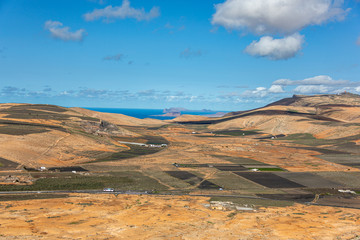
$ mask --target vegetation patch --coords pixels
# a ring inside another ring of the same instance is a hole
[[[28,104],[30,105],[25,105],[13,106],[9,108],[1,110],[0,113],[7,114],[4,118],[21,119],[35,119],[56,120],[61,121],[70,119],[72,117],[76,117],[85,120],[94,121],[98,121],[98,119],[89,117],[79,116],[66,114],[62,114],[69,111],[74,112],[65,108],[53,105],[48,105],[40,104],[32,105]]]
[[[242,166],[238,165],[214,165],[215,168],[221,171],[244,171],[248,170],[248,169]]]
[[[253,135],[260,134],[259,132],[255,130],[251,131],[241,130],[225,130],[223,131],[217,131],[213,132],[213,133],[221,135],[238,136],[242,136]]]
[[[67,194],[46,194],[40,193],[42,194],[10,194],[0,195],[0,201],[19,201],[26,200],[41,199],[45,199],[62,198],[66,198],[70,196]]]
[[[149,147],[127,144],[127,146],[131,149],[123,151],[114,153],[113,153],[109,156],[108,157],[100,158],[94,161],[90,161],[89,163],[100,162],[113,161],[120,160],[137,157],[139,156],[153,154],[158,152],[162,150],[164,148],[160,147]]]
[[[58,173],[58,175],[48,175],[44,178],[37,179],[33,185],[0,185],[0,191],[30,191],[53,190],[101,190],[106,187],[114,188],[120,190],[139,190],[166,189],[168,188],[154,180],[138,172],[112,172],[106,175],[93,175],[87,176],[75,174],[69,177],[65,177],[62,173]],[[63,176],[61,177],[55,177],[57,176]]]
[[[147,135],[143,137],[148,141],[145,143],[150,144],[160,145],[163,144],[169,144],[169,143],[166,139],[161,136],[160,136]]]
[[[286,170],[279,168],[255,168],[258,169],[260,171],[264,172],[265,171],[272,172],[273,171],[277,171],[275,172],[279,171],[282,172]],[[254,169],[253,167],[252,169]]]
[[[74,171],[79,172],[84,172],[89,171],[81,167],[77,166],[72,166],[74,167],[54,167],[47,169],[50,171],[65,172],[70,172]]]
[[[249,158],[239,157],[230,156],[224,155],[210,155],[213,157],[219,158],[236,164],[243,165],[269,165]]]
[[[31,134],[48,132],[49,130],[40,127],[23,125],[1,125],[0,128],[0,134],[13,135],[26,135]]]
[[[177,167],[186,168],[205,168],[209,167],[209,164],[177,164],[176,163]]]
[[[335,148],[339,151],[336,153],[353,152],[359,152],[360,154],[360,146],[351,141],[360,139],[360,134],[355,135],[347,137],[335,139],[319,139],[315,138],[312,134],[304,133],[300,133],[302,134],[291,134],[284,137],[277,138],[276,140],[288,140],[293,142],[297,144],[312,146],[329,145],[333,145],[332,150]],[[326,153],[331,153],[325,149],[319,149],[319,151],[326,151]]]

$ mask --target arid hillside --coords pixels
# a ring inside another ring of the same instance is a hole
[[[90,117],[99,118],[113,123],[118,125],[131,126],[159,126],[164,125],[164,122],[160,120],[148,118],[146,119],[140,119],[133,117],[127,116],[122,114],[118,114],[108,113],[98,112],[82,108],[71,108],[72,110]]]
[[[141,135],[125,129],[117,125],[117,122],[113,123],[105,120],[101,114],[98,116],[88,116],[82,113],[81,109],[76,110],[50,105],[12,104],[0,104],[0,143],[1,145],[0,158],[17,163],[21,166],[36,168],[42,166],[67,166],[96,160],[108,157],[115,153],[128,150],[129,148],[115,140],[116,137],[126,137],[131,138],[138,137]],[[114,121],[110,117],[109,120]]]
[[[186,124],[192,123],[197,124],[207,124],[209,129],[213,131],[234,130],[238,129],[249,130],[256,130],[265,134],[278,135],[285,135],[303,133],[311,134],[317,138],[332,139],[343,138],[355,135],[360,133],[360,95],[347,93],[332,95],[325,95],[303,96],[295,95],[291,98],[286,98],[268,105],[262,108],[247,111],[235,112],[230,113],[221,118],[204,120],[191,120],[189,121],[180,119],[176,122]]]

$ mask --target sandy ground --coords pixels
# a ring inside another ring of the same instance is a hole
[[[127,195],[118,195],[117,197],[112,194],[84,195],[73,195],[69,198],[4,202],[0,202],[0,239],[322,239],[358,239],[360,232],[360,210],[340,208],[299,205],[283,208],[265,208],[250,212],[213,210],[204,206],[208,202],[208,198],[199,197]]]

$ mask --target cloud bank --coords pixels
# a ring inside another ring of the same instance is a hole
[[[160,16],[160,11],[158,7],[154,7],[148,12],[146,12],[143,8],[139,9],[136,9],[130,6],[130,1],[128,0],[123,0],[122,5],[120,6],[116,6],[114,7],[110,5],[102,9],[96,9],[91,12],[84,14],[84,17],[86,21],[93,21],[99,19],[105,19],[106,21],[110,21],[116,19],[123,19],[130,18],[135,19],[139,21],[148,21],[157,17]]]
[[[71,32],[69,27],[64,27],[62,22],[49,20],[45,22],[44,27],[44,28],[50,32],[52,37],[58,39],[65,41],[82,41],[83,39],[87,34],[85,30],[86,29],[80,29],[74,32]]]
[[[330,77],[331,76],[323,75],[313,77],[300,80],[280,79],[273,82],[273,84],[275,84],[285,86],[304,85],[346,85],[350,84],[350,81],[346,80],[335,80]]]

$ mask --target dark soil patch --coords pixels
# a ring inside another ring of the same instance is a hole
[[[277,139],[275,138],[285,137],[285,135],[284,134],[280,134],[278,135],[270,135],[262,137],[256,138],[257,139],[263,139],[261,140],[268,139],[275,139],[273,138]]]
[[[65,172],[70,172],[74,171],[78,172],[82,172],[89,171],[81,167],[76,166],[74,167],[54,167],[47,169],[50,171]]]
[[[70,196],[67,194],[57,194],[45,193],[41,193],[39,194],[12,194],[0,195],[0,201],[21,201],[25,200],[42,199],[63,198],[66,198]]]
[[[281,177],[277,175],[272,173],[254,172],[236,172],[234,173],[249,180],[257,183],[266,187],[273,188],[299,188],[304,187],[304,186],[297,183]]]
[[[0,110],[0,113],[5,114],[9,114],[3,118],[22,119],[44,119],[63,120],[67,120],[72,117],[76,117],[84,120],[95,121],[99,120],[94,118],[88,117],[78,116],[66,114],[61,113],[69,111],[68,109],[61,107],[53,105],[35,104],[37,105],[25,105],[13,106],[6,109]]]
[[[313,151],[319,152],[321,154],[346,154],[346,152],[344,152],[336,150],[326,149],[322,148],[310,147],[292,147],[298,149],[303,149]]]
[[[66,132],[68,131],[64,128],[60,126],[50,125],[44,124],[30,123],[18,121],[9,120],[5,120],[1,119],[0,122],[1,125],[5,125],[0,127],[3,129],[7,129],[5,128],[14,129],[18,128],[21,129],[29,128],[36,129],[40,129],[48,131],[47,129],[52,129],[60,131]]]
[[[205,167],[206,168],[210,166],[207,164],[177,164],[176,163],[177,167],[188,168],[201,168]]]
[[[189,172],[185,171],[166,171],[166,173],[173,177],[177,178],[186,182],[190,184],[191,185],[195,185],[202,181],[203,181],[203,179]]]
[[[320,198],[316,203],[316,204],[329,206],[340,207],[353,208],[360,209],[360,201],[359,197],[355,196],[328,196],[324,195],[326,196],[320,196]]]
[[[342,154],[328,154],[319,156],[318,157],[327,161],[333,162],[339,164],[347,166],[356,167],[360,166],[360,155]]]
[[[7,194],[5,195],[0,195],[0,201],[19,201],[26,200],[41,199],[45,199],[62,198],[66,198],[70,196],[67,194]]]
[[[331,181],[315,174],[307,172],[278,172],[280,173],[276,173],[276,175],[305,186],[309,188],[336,188],[343,187],[343,185],[334,181]]]
[[[236,164],[245,165],[269,165],[249,158],[239,157],[230,156],[222,155],[212,155],[210,156],[214,157],[228,161]]]
[[[165,148],[157,147],[149,147],[141,146],[130,144],[126,145],[131,149],[123,151],[122,151],[115,153],[114,153],[109,156],[101,158],[96,159],[98,160],[87,162],[90,163],[99,162],[114,161],[132,158],[144,155],[147,155],[156,153],[164,149]]]
[[[202,181],[198,187],[200,189],[217,189],[221,188],[221,187],[207,180],[203,180],[205,181]]]
[[[0,170],[12,170],[16,169],[19,165],[19,164],[8,160],[3,158],[0,158]]]
[[[140,191],[145,190],[164,190],[168,188],[154,179],[146,176],[139,172],[129,171],[124,172],[111,172],[107,174],[95,174],[87,176],[77,174],[65,173],[46,173],[38,179],[31,185],[0,185],[0,191],[30,191],[53,190],[101,190],[106,187],[114,188],[117,190],[136,190]],[[38,173],[39,176],[43,174]]]
[[[224,131],[217,131],[213,132],[213,133],[221,135],[238,136],[242,136],[253,135],[260,134],[259,132],[255,131],[236,130],[228,130]]]
[[[315,194],[257,194],[257,196],[269,199],[276,200],[282,200],[298,202],[302,203],[309,202],[313,201],[315,197]]]
[[[48,132],[50,130],[48,130],[44,128],[31,126],[21,125],[15,125],[17,126],[11,125],[6,125],[4,126],[0,126],[0,134],[13,135],[24,135],[40,133]]]
[[[187,180],[193,178],[198,178],[197,176],[189,172],[185,171],[166,171],[166,173],[172,176],[181,180]]]

